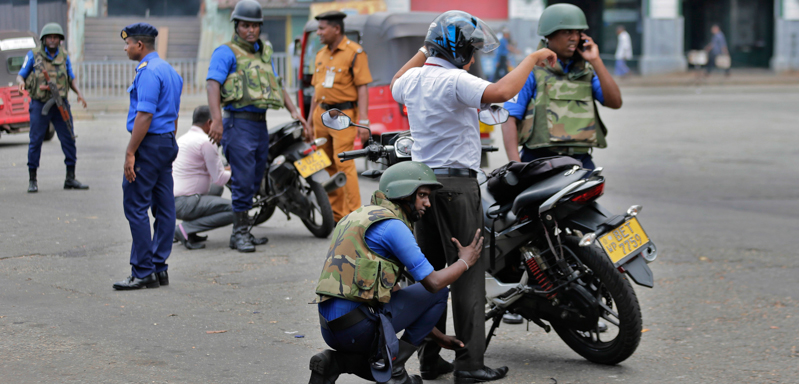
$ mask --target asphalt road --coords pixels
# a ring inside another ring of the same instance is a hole
[[[279,214],[253,231],[257,235],[267,235],[271,241],[253,254],[240,254],[227,248],[228,228],[211,231],[207,249],[191,251],[176,246],[169,260],[171,285],[158,289],[127,292],[112,291],[111,284],[129,275],[130,236],[121,201],[122,163],[127,138],[123,115],[107,115],[92,121],[78,121],[78,179],[92,187],[89,191],[62,191],[64,168],[57,139],[44,145],[39,176],[39,194],[27,194],[26,135],[0,137],[0,381],[6,383],[71,382],[307,383],[309,357],[326,347],[319,331],[313,292],[329,240],[313,238],[297,218],[290,220]],[[799,383],[799,262],[795,250],[799,228],[799,151],[796,147],[799,93],[795,87],[670,88],[623,89],[624,106],[620,111],[601,110],[609,131],[610,148],[594,152],[597,165],[604,166],[607,183],[602,204],[618,213],[635,203],[645,206],[639,219],[659,249],[659,259],[651,265],[656,278],[654,290],[635,286],[642,309],[645,333],[636,354],[618,366],[601,366],[585,361],[555,336],[534,327],[502,325],[485,356],[488,366],[509,365],[510,374],[502,383]],[[366,201],[377,183],[361,179],[362,200]],[[270,125],[288,119],[286,114],[270,112]],[[492,166],[502,165],[504,153],[491,154]],[[181,133],[189,127],[188,115],[180,121]],[[412,358],[408,370],[418,373],[418,363]],[[343,376],[339,383],[358,383],[355,378]],[[451,374],[435,382],[452,382]]]

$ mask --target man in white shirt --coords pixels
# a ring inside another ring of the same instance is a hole
[[[629,34],[622,25],[618,25],[616,29],[617,37],[617,46],[615,54],[616,63],[615,66],[615,75],[623,77],[627,75],[630,70],[626,63],[627,60],[631,60],[633,55],[631,38]]]
[[[197,233],[229,225],[233,222],[233,213],[230,200],[220,197],[224,186],[230,180],[231,172],[225,168],[216,146],[211,143],[207,134],[211,125],[211,118],[208,106],[200,106],[194,110],[192,126],[188,132],[177,139],[179,150],[177,158],[173,163],[174,195],[177,219],[184,220],[175,227],[175,239],[191,250],[205,247],[204,241],[208,237],[199,237]]]
[[[555,64],[556,54],[545,48],[528,56],[513,70],[496,83],[487,82],[466,72],[474,61],[474,51],[490,52],[499,45],[494,32],[479,19],[461,11],[449,11],[441,15],[432,23],[425,40],[425,45],[394,77],[391,86],[393,98],[407,107],[411,132],[415,142],[412,148],[412,160],[428,164],[443,187],[430,195],[431,211],[416,224],[416,236],[421,249],[436,271],[459,261],[454,239],[471,244],[477,228],[483,228],[483,219],[479,187],[476,176],[480,169],[481,147],[477,109],[487,104],[507,101],[518,93],[535,65]],[[438,355],[440,350],[431,343],[425,343],[419,353],[422,379],[431,380],[454,369],[455,384],[501,380],[508,372],[507,366],[495,369],[484,366],[485,338],[484,298],[486,262],[483,258],[451,285],[455,336],[466,345],[456,352],[454,367]],[[446,317],[442,316],[436,327],[444,333]]]

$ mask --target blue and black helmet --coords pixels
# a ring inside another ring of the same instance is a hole
[[[485,53],[492,51],[500,45],[495,33],[480,19],[462,11],[447,11],[436,18],[430,25],[425,41],[425,45],[432,55],[445,59],[457,67],[462,68],[470,62],[475,51],[479,50]]]

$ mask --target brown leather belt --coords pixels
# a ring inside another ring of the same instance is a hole
[[[346,110],[355,108],[356,104],[355,102],[347,101],[349,102],[345,102],[334,104],[332,104],[320,103],[319,106],[326,111],[332,109]]]
[[[433,173],[437,175],[443,176],[458,177],[462,177],[477,178],[477,172],[473,170],[469,169],[461,168],[433,168]]]

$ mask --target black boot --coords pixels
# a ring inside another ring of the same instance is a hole
[[[234,220],[232,232],[230,239],[229,247],[232,249],[236,249],[240,252],[246,253],[255,251],[255,247],[252,242],[251,235],[249,232],[249,216],[247,211],[241,212],[234,212]]]
[[[27,191],[29,193],[37,193],[38,191],[37,178],[37,169],[35,168],[29,168],[29,187]]]
[[[67,170],[66,177],[64,185],[64,189],[73,189],[86,190],[90,187],[81,183],[75,178],[75,165],[68,165]]]
[[[313,356],[310,361],[310,369],[312,372],[309,384],[334,384],[341,373],[354,374],[363,379],[370,381],[374,381],[368,361],[368,356],[359,354],[347,353],[330,350],[326,350]]]
[[[415,353],[418,348],[403,340],[399,340],[399,348],[398,353],[392,364],[392,378],[385,384],[422,384],[423,382],[421,377],[417,375],[409,375],[406,371],[404,366],[407,360]]]

